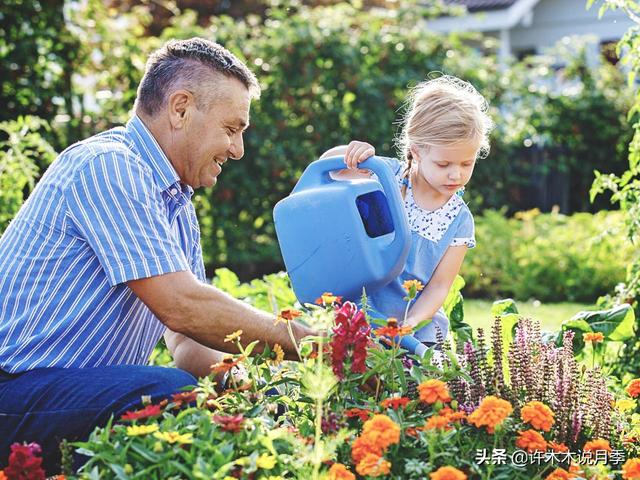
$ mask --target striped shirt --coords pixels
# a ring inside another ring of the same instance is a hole
[[[46,367],[89,367],[122,364],[144,364],[166,328],[133,293],[124,282],[179,271],[192,271],[201,281],[205,280],[198,222],[191,201],[193,189],[180,183],[176,171],[150,132],[139,118],[134,116],[125,127],[118,127],[75,144],[64,151],[52,164],[0,239],[0,370],[11,373]]]

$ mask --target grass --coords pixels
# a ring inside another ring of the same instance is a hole
[[[542,303],[538,301],[515,301],[520,314],[540,321],[542,329],[556,331],[563,321],[569,319],[580,311],[595,309],[594,305],[590,304],[571,303],[567,302],[563,303]],[[493,302],[489,300],[473,299],[464,299],[464,316],[466,321],[475,329],[481,327],[488,331],[493,321],[491,313],[491,307]]]

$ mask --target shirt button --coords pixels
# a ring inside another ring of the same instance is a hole
[[[177,195],[178,191],[176,188],[172,188],[170,191],[171,194],[173,195]]]

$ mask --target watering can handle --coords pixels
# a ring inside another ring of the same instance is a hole
[[[388,269],[391,270],[396,263],[406,252],[408,247],[406,240],[410,235],[404,204],[395,177],[389,165],[379,157],[372,156],[358,166],[362,169],[368,169],[376,174],[383,188],[385,194],[388,198],[393,197],[393,201],[388,202],[395,229],[395,236],[388,248],[388,253],[385,257],[389,262]],[[332,171],[345,169],[344,156],[335,156],[314,161],[306,168],[292,192],[292,194],[305,189],[333,183],[340,180],[333,180],[328,173]]]

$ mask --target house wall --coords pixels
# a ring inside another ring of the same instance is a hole
[[[530,26],[519,24],[510,31],[511,50],[515,53],[524,50],[535,49],[538,54],[545,48],[553,45],[567,35],[594,35],[600,42],[618,40],[633,23],[623,11],[607,11],[602,18],[598,18],[598,2],[591,9],[586,10],[586,0],[541,0],[534,8]]]

